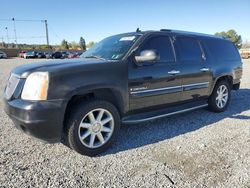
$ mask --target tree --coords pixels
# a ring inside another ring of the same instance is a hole
[[[227,32],[224,31],[215,33],[215,35],[224,37],[229,39],[235,44],[237,48],[241,48],[242,44],[242,40],[241,35],[238,35],[236,31],[234,29],[230,29],[232,30],[228,30]]]
[[[71,44],[71,48],[74,50],[78,50],[79,46],[78,43],[77,43],[74,41],[72,41]]]
[[[63,41],[61,43],[61,48],[64,49],[69,49],[69,47],[68,43],[64,38]]]
[[[87,48],[91,48],[95,43],[92,41],[87,44]]]
[[[242,48],[250,48],[250,42],[247,41],[249,40],[245,40],[242,44]]]
[[[86,50],[86,43],[84,38],[82,37],[80,37],[79,45],[82,50]]]

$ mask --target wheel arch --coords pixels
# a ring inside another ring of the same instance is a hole
[[[224,74],[219,76],[215,79],[215,80],[211,90],[210,95],[211,95],[213,91],[215,86],[216,86],[216,84],[222,80],[224,80],[228,82],[231,90],[233,87],[233,75],[229,74]]]
[[[123,95],[122,97],[122,93],[119,89],[106,87],[104,88],[97,88],[89,90],[78,90],[78,92],[73,92],[66,106],[64,120],[64,129],[67,122],[66,122],[70,115],[71,109],[80,102],[87,100],[96,99],[108,101],[116,107],[118,111],[121,116],[125,113],[125,103]]]

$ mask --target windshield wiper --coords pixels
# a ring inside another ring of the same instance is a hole
[[[106,59],[98,56],[92,55],[91,56],[87,56],[83,58],[94,58],[102,60],[106,60]]]

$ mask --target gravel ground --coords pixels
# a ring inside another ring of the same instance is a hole
[[[250,60],[245,60],[242,84],[240,90],[232,93],[231,103],[227,111],[219,114],[210,112],[205,109],[137,125],[123,126],[118,141],[106,153],[92,158],[80,155],[61,144],[45,144],[18,131],[3,111],[3,105],[0,101],[0,119],[1,123],[0,130],[0,187],[140,187],[246,187],[250,188],[250,103],[249,99],[250,93]],[[38,60],[6,59],[8,60],[0,60],[0,90],[2,91],[10,70],[17,65]]]

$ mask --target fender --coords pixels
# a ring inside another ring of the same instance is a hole
[[[116,85],[112,84],[108,84],[100,83],[101,84],[87,85],[75,88],[72,88],[72,90],[66,94],[66,98],[71,99],[75,96],[83,96],[88,94],[97,92],[99,90],[109,90],[113,93],[109,93],[112,95],[113,94],[115,98],[110,99],[111,101],[114,100],[117,102],[119,109],[120,110],[122,114],[128,111],[129,108],[126,93],[127,93],[126,89]],[[102,98],[102,96],[99,97]]]

